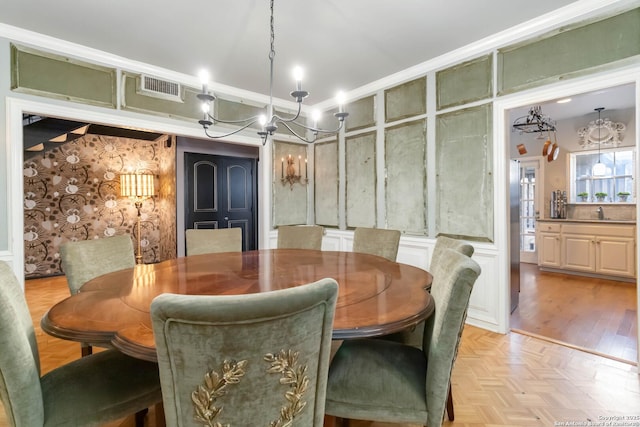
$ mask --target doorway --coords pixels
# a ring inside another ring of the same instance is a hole
[[[520,225],[520,262],[524,263],[537,264],[537,253],[535,225],[539,215],[540,205],[541,162],[535,158],[530,160],[521,160],[520,165],[520,201],[519,199]]]
[[[185,229],[203,229],[236,228],[242,229],[242,251],[256,250],[257,242],[257,199],[256,160],[249,158],[232,157],[186,152],[184,161],[185,167]]]
[[[512,112],[518,109],[526,109],[533,105],[555,106],[556,100],[584,95],[600,95],[617,86],[625,86],[629,88],[632,104],[634,109],[631,141],[636,148],[640,145],[638,138],[637,108],[640,96],[637,76],[629,72],[620,72],[607,75],[607,79],[600,77],[585,78],[574,82],[551,85],[529,93],[510,97],[496,102],[496,124],[498,129],[505,129],[503,134],[498,133],[499,148],[505,149],[504,155],[509,159],[517,157],[511,138]],[[552,181],[542,178],[537,179],[536,183],[546,183],[548,188],[569,187],[567,173],[557,175],[561,180]],[[637,279],[632,286],[634,295],[632,312],[636,313],[638,304]],[[549,204],[542,192],[538,211],[546,213]],[[637,332],[638,318],[635,314],[630,321],[633,325],[634,341],[637,348]],[[558,312],[562,311],[564,307],[571,307],[571,301],[563,298],[559,305]],[[578,146],[577,128],[572,130],[571,137],[575,139],[574,144]],[[530,150],[536,152],[540,148],[532,142]],[[517,232],[521,237],[524,231],[520,229],[516,230],[511,229],[509,233]],[[511,326],[511,319],[507,314],[507,331]],[[554,162],[553,167],[562,166],[565,162]],[[638,194],[638,183],[634,182],[634,193]],[[638,272],[638,256],[636,247],[636,256],[635,267]],[[593,111],[594,102],[584,108]],[[521,275],[520,280],[523,285],[528,280]],[[635,218],[637,217],[638,205],[633,208]],[[534,268],[538,271],[536,264],[522,264]],[[637,361],[637,350],[633,362]],[[636,228],[636,241],[639,237]],[[504,203],[508,205],[508,196]],[[559,278],[557,285],[563,280]],[[629,324],[628,317],[625,324]],[[508,291],[508,286],[503,290]]]

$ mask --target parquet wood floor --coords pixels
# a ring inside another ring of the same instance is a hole
[[[502,335],[466,325],[452,379],[456,418],[454,422],[445,421],[445,426],[470,427],[556,426],[561,422],[583,423],[574,425],[599,425],[599,417],[624,416],[640,416],[640,377],[635,366],[517,333]],[[40,349],[43,373],[80,356],[80,344],[56,339],[43,333],[39,327],[39,320],[49,306],[68,295],[64,278],[34,280],[27,282],[26,294],[36,329]],[[409,424],[394,424],[353,421],[351,427],[417,427]],[[132,417],[106,425],[108,427],[132,427],[134,423]],[[4,411],[0,408],[0,427],[8,426]],[[154,425],[154,413],[151,409],[149,416],[150,425]]]
[[[510,325],[512,329],[534,334],[608,356],[633,363],[637,362],[638,335],[637,324],[637,297],[636,284],[551,272],[540,271],[536,265],[521,263],[521,290],[519,307],[512,313]]]

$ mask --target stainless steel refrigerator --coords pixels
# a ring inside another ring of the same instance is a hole
[[[510,167],[509,196],[510,238],[509,244],[510,264],[510,308],[512,313],[517,308],[519,300],[520,286],[520,193],[521,189],[520,182],[520,162],[517,160],[510,160]]]

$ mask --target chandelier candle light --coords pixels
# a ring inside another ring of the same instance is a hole
[[[338,96],[338,112],[333,115],[338,120],[337,127],[333,129],[323,129],[318,127],[319,112],[314,112],[312,117],[313,125],[309,126],[301,122],[297,121],[300,117],[302,110],[302,102],[310,93],[302,89],[302,70],[299,66],[294,69],[294,77],[296,81],[296,89],[290,93],[297,103],[297,111],[293,116],[287,117],[280,116],[274,112],[273,99],[273,73],[275,53],[274,43],[275,39],[274,24],[274,0],[270,1],[270,43],[269,60],[270,64],[269,83],[269,103],[267,107],[267,114],[234,120],[223,120],[215,116],[214,107],[215,95],[209,93],[207,86],[210,80],[209,74],[205,71],[200,73],[200,78],[202,82],[202,92],[196,96],[202,103],[203,118],[199,122],[208,137],[214,139],[224,138],[240,132],[257,123],[261,124],[261,130],[257,132],[265,146],[268,137],[272,136],[280,124],[286,128],[297,138],[307,143],[312,143],[316,141],[319,134],[329,135],[338,133],[343,126],[346,118],[349,114],[343,110],[344,96],[341,92]],[[217,123],[238,126],[237,129],[224,134],[216,135],[209,134],[209,128]],[[291,124],[302,128],[312,135],[309,139],[308,135],[301,135],[292,129]]]
[[[137,250],[135,258],[137,264],[142,264],[141,237],[141,210],[143,201],[154,195],[154,175],[150,174],[129,173],[120,175],[121,192],[121,196],[131,198],[134,202],[137,212]]]

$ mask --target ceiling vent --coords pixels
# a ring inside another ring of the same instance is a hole
[[[179,102],[183,102],[181,94],[181,85],[178,83],[160,79],[155,77],[140,75],[140,83],[138,91],[141,94],[154,97]]]

